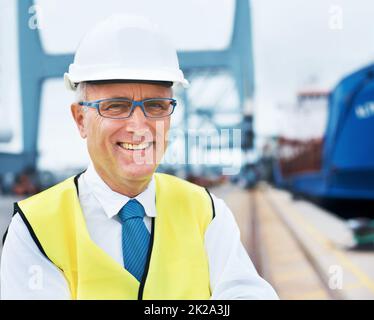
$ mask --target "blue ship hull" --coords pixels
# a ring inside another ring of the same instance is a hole
[[[328,123],[322,146],[321,166],[319,170],[285,175],[283,173],[279,161],[274,162],[274,177],[277,185],[288,188],[296,192],[312,196],[326,198],[363,199],[369,199],[374,200],[374,65],[370,65],[342,79],[328,97],[329,114]]]

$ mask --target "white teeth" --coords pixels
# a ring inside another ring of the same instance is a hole
[[[141,150],[145,149],[152,143],[148,142],[145,142],[147,143],[142,143],[137,145],[128,143],[120,143],[121,147],[125,148],[123,149],[134,150]]]

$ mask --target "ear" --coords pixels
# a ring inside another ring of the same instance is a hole
[[[71,111],[72,115],[80,133],[81,136],[84,140],[87,136],[87,131],[85,117],[85,112],[83,109],[83,107],[76,103],[73,103],[71,106]]]

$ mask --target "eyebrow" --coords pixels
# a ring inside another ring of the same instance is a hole
[[[162,99],[167,98],[167,99],[171,99],[170,97],[160,96],[153,96],[146,98],[145,98],[141,100],[154,99],[158,99],[158,98]],[[109,99],[122,99],[133,100],[133,99],[127,96],[116,96],[108,98]]]
[[[133,100],[129,97],[125,96],[114,96],[112,97],[107,98],[110,99],[124,99]]]

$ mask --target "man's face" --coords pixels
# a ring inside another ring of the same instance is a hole
[[[82,137],[87,139],[88,151],[96,170],[107,183],[116,186],[126,185],[131,181],[144,181],[149,180],[161,159],[167,147],[167,133],[170,127],[170,116],[156,119],[146,118],[140,108],[136,107],[130,118],[124,119],[111,119],[100,116],[95,108],[89,108],[84,111],[80,105],[73,104],[72,109],[73,115],[77,123]],[[86,93],[86,100],[91,101],[110,98],[125,98],[135,100],[141,100],[151,98],[172,98],[172,89],[161,85],[138,83],[110,83],[112,84],[88,85]],[[128,150],[129,144],[138,145],[149,142],[149,147],[139,150]]]

